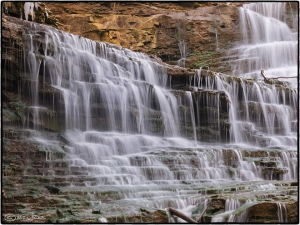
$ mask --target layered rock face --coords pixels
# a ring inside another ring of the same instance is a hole
[[[150,57],[113,45],[91,41],[44,26],[10,17],[3,16],[2,29],[3,137],[3,201],[5,222],[13,222],[72,223],[97,223],[101,222],[120,223],[154,223],[183,222],[166,214],[166,207],[182,208],[193,206],[193,211],[185,211],[196,219],[206,205],[210,205],[202,222],[297,222],[297,155],[295,134],[297,130],[297,91],[282,84],[272,85],[233,77],[206,70],[192,70],[166,64],[154,55]],[[146,3],[132,3],[123,5],[119,3],[81,3],[77,5],[64,3],[45,3],[49,14],[47,19],[41,8],[35,12],[35,19],[75,32],[75,24],[84,30],[82,34],[115,43],[131,46],[139,51],[147,51],[163,57],[166,62],[178,59],[178,43],[184,46],[194,40],[179,31],[188,27],[181,17],[182,13],[193,14],[203,26],[201,16],[206,15],[209,27],[221,22],[221,16],[214,20],[216,9],[234,11],[235,6],[216,3],[190,3],[186,5],[153,3],[149,6],[151,14],[144,7]],[[210,35],[203,39],[203,46],[217,47],[216,42],[211,40],[216,34],[212,29]],[[120,29],[123,21],[129,21],[134,29]],[[154,80],[146,80],[145,71],[150,74],[155,67]],[[28,215],[34,212],[37,217],[7,217],[7,215]],[[170,45],[158,37],[169,38],[168,29],[172,32]],[[105,17],[97,16],[102,10],[109,12]],[[137,15],[122,15],[122,9]],[[236,146],[239,141],[253,146]],[[177,141],[176,131],[184,138]],[[202,10],[193,11],[190,7],[198,7]],[[58,17],[60,10],[67,12]],[[174,11],[168,16],[164,11]],[[143,39],[150,36],[149,43]],[[89,12],[91,6],[96,11]],[[126,94],[131,89],[133,94]],[[134,30],[139,31],[135,37]],[[217,46],[223,48],[221,42]],[[73,129],[73,133],[66,130]]]
[[[224,51],[229,49],[235,45],[237,41],[241,40],[241,35],[239,32],[238,13],[237,6],[242,5],[239,3],[233,3],[229,4],[225,3],[170,3],[166,4],[158,3],[131,3],[113,2],[107,3],[103,2],[95,3],[57,3],[45,2],[39,5],[39,10],[34,11],[35,17],[35,21],[51,25],[62,30],[76,34],[98,41],[103,41],[119,45],[129,49],[157,55],[165,61],[175,64],[182,57],[179,47],[180,43],[186,46],[186,67],[197,68],[206,66],[213,68],[213,66],[218,67],[218,59]],[[18,14],[16,7],[13,2],[8,12]],[[223,67],[218,69],[224,71],[228,68]]]
[[[172,60],[181,58],[178,49],[178,44],[180,40],[184,40],[188,43],[191,52],[197,52],[201,54],[204,51],[214,51],[216,48],[216,41],[215,37],[217,32],[220,40],[220,48],[231,47],[230,43],[241,39],[237,31],[238,26],[237,17],[238,17],[237,4],[229,5],[225,3],[176,3],[163,4],[157,3],[101,3],[57,4],[44,2],[48,9],[50,9],[57,19],[57,27],[61,29],[72,33],[79,34],[90,39],[110,42],[135,51],[144,51],[148,53],[155,53],[160,57],[171,57]]]
[[[30,28],[23,26],[22,21],[9,17],[5,17],[3,27],[3,45],[5,49],[3,70],[4,86],[4,123],[7,125],[26,125],[32,128],[40,128],[44,130],[59,132],[66,129],[65,104],[61,91],[56,89],[50,84],[53,80],[51,68],[42,61],[46,57],[43,47],[47,44],[43,37],[42,30],[36,35],[24,35]],[[195,92],[191,89],[193,99],[191,103],[187,102],[185,91],[189,91],[189,84],[191,77],[195,75],[195,70],[186,69],[168,65],[164,63],[159,59],[155,58],[155,62],[167,67],[168,76],[166,81],[167,87],[173,89],[175,96],[183,101],[180,109],[179,116],[180,131],[187,137],[192,138],[193,136],[192,119],[186,117],[192,110],[201,114],[201,122],[198,115],[195,121],[198,130],[197,139],[210,142],[217,140],[228,142],[230,138],[229,132],[230,126],[228,122],[228,100],[224,92],[203,90]],[[106,120],[108,114],[98,113],[102,110],[106,110],[108,106],[106,102],[100,102],[91,106],[92,122],[94,129],[101,130],[109,129],[109,125]],[[161,112],[154,112],[149,114],[149,121],[154,123],[147,129],[154,134],[158,134],[162,132],[163,122]],[[23,58],[24,54],[30,54],[31,51],[35,52],[38,51],[34,57],[39,57],[38,62],[26,62]],[[159,104],[155,96],[150,98],[152,109],[159,110]],[[36,114],[36,108],[31,106],[37,99],[44,108]],[[79,120],[86,121],[84,113],[80,113]],[[32,51],[31,42],[39,46],[36,50]],[[129,114],[133,119],[137,112],[133,111]],[[37,72],[36,77],[32,77],[32,72]],[[61,81],[64,83],[68,82],[68,78]],[[122,125],[122,121],[118,119],[117,123]],[[37,29],[47,29],[47,27],[41,27]],[[80,107],[84,107],[84,104],[80,102]],[[221,120],[221,125],[217,126],[219,120]],[[138,131],[137,126],[133,130]],[[116,112],[122,110],[118,108]],[[112,47],[117,49],[116,45]],[[100,47],[97,51],[101,51]],[[205,72],[207,76],[210,74]]]
[[[166,62],[174,64],[183,57],[180,45],[184,48],[185,66],[191,68],[208,67],[215,71],[222,72],[229,72],[231,68],[230,62],[224,63],[226,51],[237,45],[243,38],[241,33],[238,8],[244,3],[227,3],[223,2],[205,3],[196,2],[180,3],[162,3],[156,2],[148,3],[130,2],[122,3],[123,2],[62,3],[44,2],[39,4],[38,9],[33,12],[35,22],[47,24],[62,30],[94,40],[112,43],[135,51],[139,51],[156,55]],[[297,4],[293,2],[286,4],[287,10],[286,20],[290,27],[295,27],[294,15],[297,14]],[[8,7],[8,13],[15,16],[25,18],[23,11],[25,7],[20,3],[5,3]],[[28,20],[32,20],[31,13]]]

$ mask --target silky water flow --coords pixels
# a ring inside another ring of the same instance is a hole
[[[63,176],[50,169],[46,176],[64,178],[64,185],[75,188],[81,186],[92,189],[118,190],[119,202],[153,208],[164,209],[168,207],[178,208],[190,216],[196,205],[203,207],[208,204],[207,199],[198,197],[205,194],[208,187],[213,186],[220,190],[240,185],[246,182],[248,188],[260,190],[274,190],[273,180],[297,180],[297,92],[294,86],[284,89],[256,80],[244,80],[261,69],[263,63],[266,75],[275,70],[286,76],[294,75],[297,68],[297,44],[294,33],[282,20],[283,6],[277,10],[278,14],[273,14],[273,3],[255,3],[244,5],[240,10],[241,23],[246,24],[244,29],[245,43],[233,51],[239,55],[234,74],[244,74],[241,78],[199,69],[190,80],[190,90],[172,90],[168,85],[167,69],[153,61],[146,55],[106,43],[94,41],[30,22],[24,22],[29,29],[24,35],[26,54],[24,58],[25,70],[31,75],[29,90],[33,105],[28,106],[28,115],[33,117],[33,139],[43,144],[48,152],[46,161],[51,161],[52,150],[65,152],[64,162],[68,164],[67,172]],[[226,200],[225,212],[212,218],[212,222],[246,222],[248,208],[256,201],[250,198],[245,202],[233,199]],[[63,118],[62,126],[64,131],[61,135],[68,143],[63,149],[59,147],[59,142],[46,140],[41,131],[44,119],[53,119],[53,111],[58,109]],[[260,165],[249,159],[251,154],[263,150],[263,161],[273,161],[283,172],[279,174],[274,172],[266,173]],[[208,123],[201,117],[204,112],[212,122],[205,125],[217,130],[209,139],[213,144],[200,141],[205,132],[201,129],[203,124]],[[59,93],[59,98],[48,99],[38,93],[47,83]],[[228,140],[223,143],[220,131],[224,124],[228,124]],[[212,108],[213,112],[201,108],[202,101]],[[225,122],[221,110],[228,110],[228,118]],[[285,214],[281,211],[277,214],[281,221],[285,221]],[[242,207],[245,209],[241,215],[233,214]],[[226,98],[227,106],[221,105],[221,97]],[[179,46],[185,50],[185,43],[181,42]],[[90,197],[91,201],[97,202],[97,197]],[[255,32],[263,28],[266,32]],[[196,187],[202,187],[200,193]],[[273,55],[272,51],[281,52]],[[277,205],[282,210],[283,205]],[[279,59],[274,55],[281,55]]]

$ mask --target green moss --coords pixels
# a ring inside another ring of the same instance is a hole
[[[164,210],[157,210],[160,212],[167,216],[168,216],[167,212]]]
[[[201,53],[194,53],[190,54],[190,55],[188,59],[193,57],[193,58],[197,57],[198,59],[198,61],[194,62],[190,65],[190,68],[194,69],[196,68],[205,67],[209,67],[212,62],[211,61],[215,58],[216,52],[208,50],[209,51],[204,51]]]

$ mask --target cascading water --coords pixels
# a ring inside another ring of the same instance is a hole
[[[178,64],[179,66],[184,68],[185,67],[185,63],[187,56],[188,47],[186,41],[184,40],[180,40],[178,45],[180,52],[180,56],[182,57],[178,60]]]
[[[247,216],[249,212],[248,208],[253,205],[256,204],[250,200],[246,200],[248,201],[242,203],[238,200],[234,199],[227,199],[225,203],[225,212],[223,213],[221,213],[212,218],[212,222],[247,222]]]
[[[185,64],[188,54],[188,44],[186,40],[187,39],[186,34],[186,25],[185,20],[181,18],[181,19],[178,20],[178,26],[177,31],[178,29],[178,35],[179,41],[178,46],[180,53],[180,58],[177,63],[179,66],[185,68]]]
[[[269,87],[262,83],[245,80],[215,73],[213,73],[213,78],[206,75],[201,77],[198,73],[193,79],[198,81],[191,83],[197,83],[195,90],[207,89],[212,90],[220,90],[225,92],[230,102],[229,111],[229,118],[231,126],[231,141],[237,143],[247,143],[270,148],[289,148],[294,149],[297,145],[297,133],[292,123],[297,120],[297,94],[296,90],[287,88],[289,90],[287,93],[274,86]],[[219,101],[217,98],[214,101]],[[216,104],[215,102],[211,104]]]
[[[287,223],[288,222],[287,219],[287,210],[285,204],[277,203],[277,213],[279,221],[279,222],[283,223]]]
[[[260,78],[260,71],[264,69],[266,78],[282,77],[284,78],[282,80],[290,82],[295,89],[297,86],[297,78],[293,78],[285,79],[284,77],[297,77],[297,60],[298,38],[298,31],[296,26],[291,29],[285,22],[285,14],[287,6],[287,3],[252,3],[250,4],[246,4],[239,9],[240,13],[240,22],[244,41],[243,45],[238,47],[233,50],[233,54],[236,54],[238,59],[231,62],[233,65],[233,74],[247,78]]]
[[[31,14],[32,18],[32,22],[34,19],[34,8],[36,9],[38,8],[38,4],[37,2],[33,3],[35,2],[25,2],[24,5],[24,11],[25,19],[28,20],[28,15]]]
[[[68,169],[63,176],[50,167],[48,176],[52,179],[63,179],[65,186],[75,187],[82,186],[97,189],[117,190],[121,202],[162,209],[167,207],[182,208],[199,203],[198,196],[206,193],[206,189],[214,185],[218,187],[234,184],[238,185],[244,181],[261,182],[268,180],[297,180],[297,136],[295,123],[297,123],[297,93],[295,89],[278,87],[262,83],[224,75],[200,69],[191,79],[189,90],[173,90],[168,88],[167,68],[153,61],[146,55],[106,43],[98,42],[29,22],[23,22],[29,28],[24,35],[24,46],[26,54],[24,58],[25,69],[30,75],[30,80],[24,80],[24,86],[29,88],[28,93],[32,98],[27,110],[27,127],[32,127],[36,132],[32,138],[41,143],[50,145],[38,131],[45,129],[43,121],[46,118],[52,121],[53,111],[59,112],[61,116],[62,136],[67,144],[63,150],[66,155],[63,161],[68,163]],[[228,200],[224,214],[216,217],[212,221],[229,221],[242,222],[246,220],[247,211],[230,216],[238,208],[251,205],[252,201],[242,204],[236,200]],[[53,90],[53,95],[48,95],[38,92],[42,87]],[[209,131],[211,135],[206,140],[211,143],[202,141]],[[272,66],[263,68],[267,73]],[[199,186],[204,188],[200,191],[194,188]],[[256,17],[263,20],[262,16]]]

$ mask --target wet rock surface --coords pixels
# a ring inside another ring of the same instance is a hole
[[[27,46],[28,40],[26,39],[20,40],[20,35],[23,35],[29,29],[28,25],[24,26],[22,20],[4,16],[6,21],[3,25],[4,29],[8,30],[15,35],[3,34],[4,41],[3,46],[8,55],[9,59],[15,61],[15,65],[9,64],[9,60],[3,64],[4,82],[5,87],[4,94],[4,123],[8,125],[19,124],[17,125],[25,124],[33,128],[39,127],[47,131],[59,131],[64,129],[65,120],[64,113],[64,104],[61,92],[49,85],[50,78],[40,74],[39,77],[38,90],[36,90],[40,103],[44,108],[39,111],[39,122],[34,116],[35,108],[29,107],[32,94],[30,90],[32,86],[30,74],[27,72],[20,72],[21,69],[28,66],[22,64],[21,54],[28,54],[28,48],[23,46]],[[195,112],[201,110],[202,118],[203,122],[197,121],[198,139],[206,142],[210,142],[221,139],[225,141],[229,140],[228,107],[228,101],[224,93],[204,90],[193,93],[193,105]],[[169,88],[181,90],[187,90],[191,81],[195,75],[195,70],[167,64],[155,55],[149,55],[155,62],[167,68]],[[105,130],[108,126],[105,115],[99,118],[98,111],[107,107],[104,103],[92,106],[92,112],[95,112],[93,116],[93,123],[99,130]],[[222,114],[221,131],[217,132],[217,117],[215,116],[208,118],[208,115],[216,113],[217,108],[209,106],[210,102],[204,99],[217,97],[220,95],[220,102]],[[191,120],[189,125],[181,128],[187,137],[192,137],[193,130]],[[155,115],[150,120],[157,120],[156,126],[152,128],[153,133],[158,133],[161,129],[161,122]],[[183,105],[181,117],[184,123],[186,123],[184,116],[190,108]],[[19,46],[6,47],[6,42],[18,42]],[[202,76],[215,76],[212,72],[202,70]],[[39,35],[36,35],[36,41],[43,42]],[[197,103],[203,100],[201,106]],[[40,27],[41,31],[47,27]],[[8,76],[13,80],[7,80]],[[116,46],[112,45],[113,48],[119,48]],[[178,91],[178,97],[181,97]],[[5,75],[10,73],[10,76]],[[117,114],[119,109],[116,109]],[[135,115],[133,110],[132,114]]]
[[[18,223],[30,222],[39,223],[98,223],[104,221],[112,223],[168,223],[170,218],[164,208],[160,206],[152,207],[141,207],[143,203],[135,202],[129,206],[126,197],[137,193],[144,197],[148,187],[141,187],[138,191],[127,188],[121,190],[115,187],[109,187],[97,186],[97,179],[88,176],[88,168],[69,166],[69,162],[64,158],[70,147],[67,139],[60,133],[64,128],[64,120],[62,108],[63,103],[59,92],[46,85],[41,83],[38,91],[44,105],[52,109],[43,111],[42,122],[36,125],[31,109],[27,107],[30,100],[28,74],[21,74],[23,47],[23,43],[20,35],[26,29],[18,19],[4,16],[2,21],[3,33],[2,49],[5,57],[2,66],[3,73],[2,80],[4,87],[2,94],[3,100],[3,151],[2,166],[3,170],[2,189],[2,221]],[[172,199],[179,189],[191,193],[191,205],[202,204],[204,199],[208,200],[210,205],[203,219],[204,222],[211,222],[215,215],[226,212],[226,200],[235,198],[244,204],[247,199],[251,199],[253,204],[247,208],[248,218],[247,222],[259,223],[264,222],[278,223],[278,203],[285,204],[287,211],[287,222],[293,223],[298,221],[298,182],[292,181],[274,181],[282,179],[287,170],[279,163],[285,160],[283,152],[291,155],[293,151],[278,149],[261,149],[259,150],[240,150],[243,160],[254,164],[268,181],[264,182],[254,181],[220,185],[207,182],[193,184],[188,181],[179,181],[171,185],[164,186],[163,190],[171,192]],[[203,132],[197,139],[206,142],[213,142],[221,139],[225,143],[229,140],[228,107],[228,99],[225,93],[209,90],[200,90],[193,92],[193,98],[212,98],[219,94],[221,105],[220,109],[223,129],[221,133],[216,133],[215,121],[216,117],[212,116],[217,107],[209,107],[205,100],[199,108],[203,117]],[[163,151],[155,152],[149,152],[149,156],[158,157],[178,179],[189,172],[195,177],[196,171],[202,164],[197,154],[215,150],[209,149],[167,149],[168,155]],[[176,91],[179,98],[183,90],[188,90],[189,85],[196,71],[165,64],[159,58],[151,57],[159,63],[167,66],[169,78],[170,87]],[[233,149],[227,148],[222,150],[224,157],[224,164],[227,168],[226,173],[230,177],[238,176],[239,167],[239,156]],[[42,144],[28,138],[33,136],[32,131],[24,129],[24,124],[31,128],[38,127],[43,129],[45,137],[54,143]],[[61,9],[70,12],[74,18],[81,12],[80,5],[72,6],[67,5]],[[203,12],[211,14],[216,11],[214,3],[203,3],[207,4]],[[212,72],[204,69],[201,75],[204,83],[206,77],[212,77],[216,75]],[[192,138],[193,131],[190,125],[182,128],[188,138]],[[181,7],[178,15],[174,13],[167,20],[175,27],[174,20],[181,16]],[[139,12],[133,7],[134,13],[145,17],[157,15],[151,12]],[[174,50],[167,51],[165,46],[161,46],[159,56],[175,53]],[[118,35],[109,32],[111,28],[104,28],[109,30],[106,38],[110,40],[118,40]],[[145,177],[151,178],[153,168],[144,168]],[[134,162],[142,165],[148,157],[141,157]],[[162,130],[159,119],[153,132]],[[189,107],[185,105],[181,108],[182,118]],[[286,87],[280,85],[276,87],[287,92],[293,92]],[[111,7],[117,11],[118,5],[109,5],[103,4],[106,8]],[[159,3],[153,3],[152,10],[158,10]],[[137,19],[131,21],[132,25],[143,22]],[[145,197],[150,203],[155,196]],[[117,21],[126,20],[120,16],[116,16]],[[95,19],[89,16],[89,23],[94,23]],[[192,215],[196,219],[199,214],[200,210]],[[18,217],[9,217],[9,214],[22,215]],[[72,24],[81,22],[72,18]],[[150,26],[159,27],[154,21]],[[292,101],[287,93],[286,101]],[[67,20],[71,20],[66,15],[62,15]],[[56,8],[54,12],[58,13],[60,9]],[[185,201],[190,201],[188,194]],[[85,187],[86,183],[93,187]],[[263,136],[258,139],[263,142]],[[169,29],[162,25],[162,29]],[[196,108],[196,101],[192,105]],[[153,116],[160,116],[153,112]],[[236,81],[241,85],[241,80]],[[240,212],[235,212],[238,217]],[[224,10],[228,7],[223,5]],[[102,120],[101,125],[106,123]],[[195,7],[200,6],[195,3]]]
[[[15,216],[19,215],[19,219],[16,219],[12,222],[57,223],[98,223],[100,218],[104,218],[111,223],[121,223],[125,222],[138,223],[168,223],[169,217],[166,211],[144,208],[123,200],[124,195],[137,192],[129,188],[120,190],[116,187],[77,187],[64,187],[66,179],[58,176],[53,177],[45,175],[53,170],[56,174],[62,168],[67,171],[67,162],[63,163],[64,154],[58,153],[50,156],[40,148],[38,143],[24,139],[13,140],[4,137],[3,159],[2,164],[3,168],[2,199],[4,222],[10,222],[11,214]],[[202,205],[206,199],[209,206],[202,222],[210,222],[217,215],[226,211],[226,200],[235,199],[244,205],[247,199],[252,199],[252,204],[247,209],[248,216],[247,222],[259,223],[264,222],[278,223],[278,203],[286,205],[286,221],[292,223],[297,222],[298,216],[297,190],[298,182],[280,181],[254,181],[247,182],[230,184],[226,183],[217,185],[212,183],[192,184],[188,182],[165,187],[165,190],[175,191],[176,189],[185,190],[194,193],[191,198],[194,205]],[[74,179],[68,179],[70,183],[76,184],[76,182],[82,183],[88,181],[87,177]],[[191,215],[196,219],[202,210]],[[22,131],[21,137],[27,136]],[[235,213],[239,215],[243,211]],[[228,149],[227,153],[232,152]],[[174,164],[170,161],[170,165]]]

